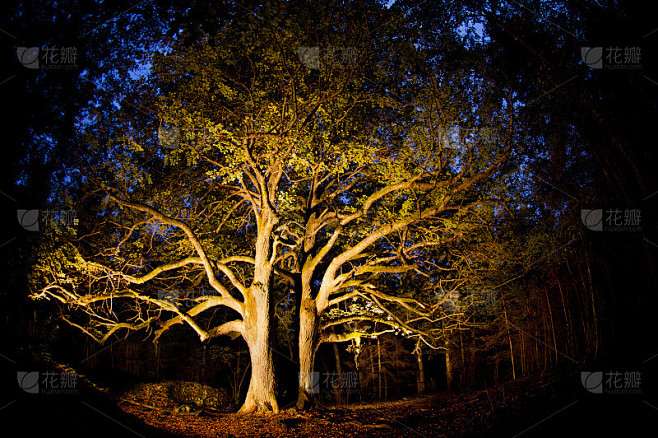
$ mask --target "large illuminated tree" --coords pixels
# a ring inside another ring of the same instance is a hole
[[[271,345],[274,269],[286,239],[281,232],[296,201],[290,190],[295,183],[285,175],[297,167],[310,165],[301,159],[311,150],[328,146],[313,144],[323,129],[312,118],[328,109],[348,113],[359,106],[378,106],[377,90],[370,89],[354,66],[336,66],[318,76],[315,61],[297,50],[316,38],[314,28],[306,28],[314,12],[281,5],[262,9],[267,18],[244,14],[237,7],[230,19],[224,21],[216,35],[205,35],[202,40],[185,41],[185,35],[152,60],[152,75],[137,82],[133,91],[121,97],[119,110],[91,108],[79,139],[86,153],[77,158],[80,196],[76,203],[81,226],[78,233],[45,245],[35,277],[35,296],[60,300],[67,321],[102,343],[119,330],[152,330],[155,340],[178,323],[190,326],[203,342],[219,335],[242,336],[250,349],[252,378],[241,412],[278,411]],[[169,299],[178,291],[207,288],[214,293],[195,294],[189,309]],[[316,45],[357,46],[346,42],[364,29],[354,29],[355,35],[346,35],[334,25],[332,29],[335,40],[319,40]],[[332,152],[347,164],[358,150],[341,147]],[[369,17],[355,18],[344,17],[367,28]],[[226,309],[219,317],[207,316],[209,309]],[[364,57],[373,56],[368,45],[359,49]],[[332,21],[322,6],[315,13],[325,15],[327,24]]]
[[[310,151],[298,158],[306,163],[306,174],[295,173],[300,194],[294,222],[294,249],[288,254],[291,278],[299,298],[299,351],[300,373],[298,407],[307,404],[313,391],[312,375],[315,352],[323,342],[343,342],[391,329],[417,337],[433,348],[444,348],[436,343],[455,327],[460,314],[445,311],[445,305],[454,296],[446,292],[460,290],[477,268],[464,254],[474,251],[473,243],[492,217],[494,205],[490,179],[510,156],[509,121],[494,112],[478,115],[505,126],[505,134],[496,140],[485,128],[473,128],[466,113],[458,113],[460,105],[437,82],[421,80],[419,94],[409,106],[414,109],[395,124],[394,128],[376,128],[384,135],[352,144],[348,140]],[[433,284],[431,293],[423,292],[422,284]],[[469,129],[457,129],[459,118]],[[354,322],[368,323],[369,330]],[[350,161],[341,164],[347,152]],[[338,145],[340,153],[331,152]]]
[[[485,207],[478,190],[509,156],[510,146],[454,127],[511,126],[504,114],[491,105],[472,106],[472,101],[453,97],[451,84],[419,75],[425,60],[414,46],[404,41],[404,28],[379,4],[366,4],[369,13],[293,3],[266,6],[250,14],[236,13],[220,25],[218,33],[190,41],[182,39],[152,59],[152,75],[120,100],[120,110],[90,111],[81,141],[88,153],[79,160],[81,194],[76,204],[81,226],[77,233],[45,246],[35,279],[35,296],[60,300],[65,319],[102,343],[119,330],[150,330],[156,340],[174,325],[188,324],[203,341],[222,335],[241,336],[250,349],[251,381],[241,412],[278,411],[272,353],[272,319],[277,277],[290,283],[298,301],[300,381],[299,404],[308,399],[314,353],[322,342],[347,340],[361,335],[337,328],[365,319],[432,338],[430,324],[438,321],[437,308],[425,305],[414,294],[391,293],[377,286],[379,277],[428,270],[427,250],[455,243],[466,229],[461,223]],[[328,314],[353,297],[372,304],[370,314]],[[179,290],[196,290],[183,306],[169,299]],[[437,261],[436,268],[453,269]]]

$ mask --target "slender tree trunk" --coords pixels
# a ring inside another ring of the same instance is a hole
[[[564,338],[564,350],[567,355],[572,355],[575,350],[572,346],[574,343],[574,333],[571,321],[570,311],[567,310],[567,308],[564,293],[561,284],[560,279],[556,273],[556,280],[560,294],[561,298],[565,321],[566,331]]]
[[[505,319],[506,325],[508,338],[509,342],[510,352],[510,358],[512,370],[512,377],[514,381],[516,379],[516,375],[514,359],[514,355],[512,339],[509,330],[509,325],[508,318],[505,305],[505,303],[503,300],[504,312]]]
[[[498,385],[499,381],[499,360],[496,356],[495,362],[494,373],[494,384],[497,385]]]
[[[445,355],[446,377],[446,386],[449,391],[453,388],[453,366],[451,357],[450,346],[448,339],[446,337],[445,344]]]
[[[377,346],[378,368],[378,396],[379,400],[382,400],[382,375],[381,370],[382,372],[381,359],[381,346],[380,341],[378,336],[377,339]]]
[[[359,390],[359,401],[362,401],[363,389],[363,383],[362,374],[360,370],[359,353],[360,355],[360,338],[356,338],[356,340],[352,340],[354,349],[354,357],[355,367],[357,371],[358,376]]]
[[[423,359],[422,352],[422,348],[420,344],[418,344],[416,350],[416,355],[418,367],[418,374],[417,385],[418,393],[422,393],[426,391],[425,382],[425,377]]]
[[[156,365],[156,380],[159,380],[160,359],[160,352],[159,345],[157,342],[155,345]]]
[[[376,390],[377,383],[375,378],[376,377],[375,364],[375,349],[373,348],[369,348],[368,351],[369,356],[369,360],[371,367],[371,371],[373,390],[373,394]],[[369,345],[372,346],[372,344]]]
[[[555,328],[550,300],[548,295],[547,288],[544,289],[547,302],[547,305],[549,313],[551,325],[551,329],[553,342],[553,347],[555,358],[555,362],[556,364],[558,359],[557,355],[558,350],[559,351],[557,346],[556,333]]]
[[[594,336],[593,345],[593,356],[595,359],[598,355],[599,333],[600,333],[598,321],[598,317],[596,309],[596,296],[594,292],[591,269],[590,268],[589,258],[587,256],[587,251],[584,251],[586,264],[587,264],[588,281],[590,293],[592,309],[593,327]],[[652,259],[650,255],[647,259],[651,268],[652,265]]]
[[[467,363],[465,359],[464,348],[463,338],[462,333],[459,322],[458,321],[458,326],[460,342],[460,352],[462,363],[461,368],[462,366],[462,370],[466,370],[467,366],[466,368]]]
[[[521,355],[520,362],[521,372],[521,376],[524,376],[526,373],[525,367],[526,363],[525,347],[524,338],[524,333],[522,330],[520,333]]]
[[[338,377],[337,382],[338,380],[338,390],[337,392],[339,400],[342,400],[342,390],[343,386],[342,375],[342,370],[340,356],[338,346],[336,342],[332,343],[335,361],[336,368]]]

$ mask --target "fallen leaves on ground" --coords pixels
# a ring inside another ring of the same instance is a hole
[[[522,413],[528,413],[528,399],[543,393],[555,385],[545,380],[536,383],[530,380],[518,381],[483,390],[460,393],[439,393],[411,398],[404,400],[338,406],[301,412],[294,409],[284,410],[278,414],[258,414],[252,415],[224,414],[207,411],[192,413],[176,413],[153,409],[129,403],[120,403],[121,409],[152,427],[181,436],[190,437],[372,437],[424,436],[429,437],[475,436],[484,435]]]

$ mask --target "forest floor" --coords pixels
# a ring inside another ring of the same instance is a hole
[[[15,356],[14,361],[0,361],[0,423],[6,431],[20,431],[22,436],[53,436],[109,438],[124,437],[159,438],[210,437],[440,437],[495,437],[522,438],[539,437],[564,438],[568,437],[655,436],[658,419],[658,398],[649,378],[641,395],[589,394],[581,385],[579,369],[545,375],[534,375],[485,389],[460,392],[441,392],[381,402],[368,402],[314,409],[302,412],[287,408],[278,414],[244,415],[206,410],[190,413],[159,409],[119,400],[106,392],[90,385],[81,374],[75,392],[65,395],[33,394],[20,389],[16,383],[17,371],[46,370],[60,370],[55,362]]]
[[[436,393],[395,401],[363,403],[315,409],[303,412],[288,408],[277,414],[244,416],[236,414],[223,414],[204,412],[193,414],[163,412],[126,403],[119,404],[123,411],[148,426],[172,436],[189,437],[438,437],[547,436],[584,436],[612,432],[611,426],[601,423],[601,417],[613,420],[607,410],[601,411],[599,404],[586,402],[577,405],[584,397],[577,387],[578,377],[574,372],[567,376],[547,376],[523,379],[482,390],[457,393],[448,392]],[[621,412],[616,408],[612,408],[612,412]]]

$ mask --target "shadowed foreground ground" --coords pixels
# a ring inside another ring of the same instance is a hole
[[[334,407],[303,412],[285,410],[279,414],[245,416],[208,410],[189,413],[158,410],[112,398],[81,380],[75,394],[63,396],[29,394],[19,388],[16,382],[16,370],[57,369],[54,362],[33,361],[15,356],[14,365],[6,360],[0,366],[2,404],[0,411],[1,436],[93,436],[98,438],[135,437],[169,438],[184,437],[496,437],[563,437],[654,436],[658,427],[658,405],[649,372],[641,395],[590,394],[581,385],[579,372],[530,377],[483,390],[454,393],[429,394],[404,400]]]
[[[514,437],[549,436],[555,437],[578,436],[609,436],[622,432],[634,434],[656,423],[658,413],[645,404],[642,397],[598,397],[587,393],[579,384],[577,372],[566,376],[555,376],[517,381],[485,390],[460,393],[442,393],[389,402],[364,404],[301,412],[286,410],[277,415],[240,416],[235,414],[216,414],[208,412],[193,414],[173,414],[140,407],[132,404],[120,403],[122,410],[151,427],[179,436],[212,437],[395,437],[403,436],[452,437],[502,436]]]

